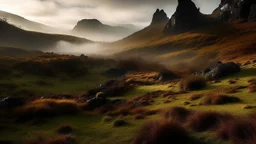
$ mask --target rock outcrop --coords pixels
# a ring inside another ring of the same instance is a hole
[[[206,16],[201,13],[199,8],[196,7],[195,3],[190,0],[178,0],[178,6],[175,12],[166,26],[164,30],[165,33],[180,33],[185,32],[192,29],[205,25],[209,23]]]
[[[256,11],[255,12],[255,7],[256,1],[254,0],[222,0],[219,6],[213,13],[213,15],[217,16],[217,18],[221,21],[229,21],[236,20],[240,19],[251,20],[255,19]]]
[[[256,21],[256,4],[254,4],[251,6],[250,13],[248,19],[250,21]]]
[[[161,10],[157,9],[153,16],[153,18],[151,24],[152,25],[161,23],[165,23],[166,24],[169,20],[168,16],[167,15],[164,10]]]
[[[235,63],[231,62],[226,63],[218,62],[218,63],[202,71],[202,74],[207,78],[205,79],[213,80],[221,78],[227,76],[240,72],[241,69],[239,65]]]

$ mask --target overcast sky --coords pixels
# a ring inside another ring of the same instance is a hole
[[[70,29],[74,27],[78,20],[85,19],[94,18],[98,19],[104,23],[112,25],[127,24],[133,24],[139,27],[144,27],[148,25],[152,19],[152,15],[157,8],[164,9],[170,18],[172,14],[173,14],[177,5],[177,0],[0,0],[0,10],[1,10],[17,14],[31,20],[39,22],[48,25],[61,28]],[[211,13],[219,4],[221,0],[193,0],[201,10],[202,13]]]

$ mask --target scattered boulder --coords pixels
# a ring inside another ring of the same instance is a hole
[[[250,21],[256,21],[256,4],[254,4],[251,6],[250,13],[248,19]]]
[[[87,102],[89,109],[94,109],[102,106],[108,103],[109,103],[110,100],[109,100],[105,98],[99,98],[95,96],[96,97],[90,98],[92,99],[87,100]]]
[[[177,75],[171,72],[161,72],[160,74],[159,72],[158,79],[160,81],[169,81],[174,79],[177,78]]]
[[[97,94],[99,92],[105,93],[104,94],[104,96],[107,97],[114,97],[120,95],[125,92],[131,89],[132,88],[134,87],[128,83],[125,82],[125,80],[112,80],[108,81],[102,84],[98,87],[90,90],[81,97],[84,97],[88,99],[94,98]]]
[[[0,107],[3,108],[7,109],[14,108],[20,106],[24,104],[24,100],[23,99],[18,97],[10,96],[11,97],[7,97],[1,100],[0,103]]]
[[[115,120],[113,124],[113,127],[120,127],[124,126],[128,124],[125,120]]]
[[[205,69],[202,73],[207,79],[212,80],[218,79],[223,77],[228,76],[235,73],[240,72],[241,69],[239,65],[232,62],[224,63],[218,62],[218,63],[213,66],[212,66],[208,68],[207,67],[207,72]]]

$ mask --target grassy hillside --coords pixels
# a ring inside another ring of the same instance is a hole
[[[118,105],[113,108],[106,105],[94,110],[87,110],[82,99],[77,99],[74,94],[75,99],[56,99],[53,97],[50,99],[38,99],[29,101],[23,106],[17,109],[17,116],[13,116],[11,110],[8,117],[1,117],[0,140],[10,141],[15,143],[19,143],[25,141],[33,143],[41,141],[47,144],[47,142],[56,141],[61,143],[67,140],[73,140],[67,144],[79,143],[116,144],[131,144],[138,133],[145,123],[153,120],[155,125],[160,120],[168,119],[168,113],[173,117],[182,118],[183,111],[175,113],[171,113],[174,107],[180,107],[199,115],[203,112],[210,113],[210,118],[223,114],[229,113],[236,117],[245,119],[255,111],[255,94],[250,92],[248,88],[249,80],[255,79],[255,63],[242,68],[241,72],[221,79],[216,83],[208,82],[206,87],[202,89],[194,91],[181,92],[179,86],[179,78],[173,81],[161,83],[157,82],[149,85],[141,84],[137,85],[132,89],[116,97],[112,97],[112,99],[125,99],[129,102],[147,102],[149,105],[135,107],[131,107],[126,103],[122,105]],[[226,144],[231,141],[222,139],[217,135],[218,129],[222,126],[217,126],[217,129],[206,129],[208,125],[212,126],[212,123],[196,123],[201,117],[197,119],[191,115],[187,121],[181,122],[183,127],[185,127],[191,137],[197,140],[197,144]],[[205,105],[201,104],[207,97],[216,94],[220,94],[240,99],[240,102],[221,104],[213,104]],[[128,74],[124,80],[126,82],[131,82],[131,79],[142,79],[145,81],[153,80],[149,77],[154,77],[154,73],[140,73],[136,74]],[[55,112],[53,116],[47,117],[29,117],[33,115],[37,113],[47,113],[48,109]],[[16,118],[24,113],[31,119],[24,122],[19,122]],[[197,127],[193,127],[190,122],[205,128],[201,131],[197,131]],[[71,81],[66,80],[62,82],[74,86],[73,90],[78,87],[74,85]],[[117,120],[125,121],[125,124],[117,126],[115,124]],[[60,133],[61,128],[72,129],[66,133]],[[35,113],[29,112],[30,108],[35,110]],[[237,81],[233,84],[230,84],[230,80]],[[64,91],[69,87],[62,87]],[[40,109],[45,110],[40,112]],[[202,122],[204,117],[203,114]],[[70,109],[72,113],[70,114]]]
[[[211,26],[204,28],[198,29],[184,33],[176,35],[167,35],[159,37],[159,33],[156,33],[155,38],[148,41],[143,40],[151,37],[154,31],[151,31],[151,35],[145,34],[142,32],[138,32],[136,35],[138,36],[130,36],[130,41],[128,42],[133,44],[128,44],[126,39],[117,42],[123,51],[117,54],[122,57],[137,56],[153,59],[165,63],[176,63],[196,59],[207,56],[211,59],[241,61],[241,60],[245,61],[254,56],[255,56],[255,47],[254,47],[256,39],[256,23],[253,23],[238,21],[236,22],[228,23]]]
[[[22,27],[24,29],[33,31],[46,32],[52,31],[53,32],[57,32],[57,29],[54,28],[49,26],[44,25],[40,23],[34,22],[17,15],[3,11],[0,10],[0,18],[6,18],[8,22],[14,25]]]
[[[0,47],[0,55],[1,57],[5,56],[9,57],[9,56],[13,57],[24,56],[33,56],[43,54],[43,52],[39,51],[30,51],[18,48],[6,47]]]
[[[166,24],[164,23],[160,23],[152,25],[151,25],[121,40],[108,44],[105,45],[113,50],[113,52],[118,52],[128,50],[137,47],[142,47],[145,45],[146,45],[151,42],[161,38],[163,35],[163,31]]]
[[[1,29],[0,38],[0,46],[5,47],[16,47],[24,49],[37,50],[46,50],[50,48],[52,48],[57,45],[58,42],[63,41],[68,42],[72,44],[83,44],[92,42],[86,39],[65,35],[49,34],[34,32],[30,31],[26,31],[15,26],[9,24],[1,20],[0,25],[0,31]]]

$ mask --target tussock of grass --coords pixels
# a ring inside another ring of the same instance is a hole
[[[248,87],[249,93],[255,93],[256,91],[256,84],[250,84]]]
[[[256,84],[256,78],[251,78],[253,79],[248,80],[248,83],[252,84]]]
[[[188,117],[192,114],[192,111],[189,110],[185,108],[181,107],[174,107],[169,110],[164,110],[163,112],[163,116],[167,119],[171,119],[176,120],[182,122],[186,121]]]
[[[148,111],[145,109],[141,107],[134,107],[129,105],[125,105],[121,107],[120,107],[116,110],[111,111],[107,113],[105,113],[109,116],[122,116],[133,115],[142,114],[146,114]]]
[[[182,144],[188,144],[186,143],[194,144],[195,142],[195,140],[189,136],[188,132],[183,128],[180,124],[173,120],[167,120],[169,121],[164,120],[163,121],[157,122],[150,122],[148,123],[143,127],[135,138],[133,144],[165,144],[169,143]]]
[[[187,77],[181,80],[180,85],[181,92],[182,91],[190,91],[202,89],[206,87],[206,82],[205,78],[204,78],[201,76],[190,76],[188,77]]]
[[[217,135],[219,138],[227,140],[227,139],[231,140],[232,144],[254,144],[256,141],[256,125],[255,120],[249,119],[235,119],[225,123],[223,123],[220,128],[217,132]]]
[[[203,100],[202,100],[200,104],[203,105],[220,105],[233,103],[237,103],[241,101],[239,98],[231,96],[228,96],[220,94],[216,94],[212,93],[214,94],[208,94],[208,96],[205,96]]]
[[[128,122],[122,119],[117,119],[119,120],[115,120],[113,123],[113,127],[120,127],[124,126],[128,124]]]
[[[195,94],[190,96],[189,95],[188,100],[192,101],[197,100],[203,97],[205,95],[203,94]]]
[[[137,120],[145,119],[145,115],[143,114],[138,114],[134,116],[134,119]]]
[[[40,99],[31,102],[22,107],[18,109],[17,110],[17,114],[20,116],[21,120],[27,120],[35,118],[40,118],[57,116],[64,115],[73,115],[78,113],[80,109],[80,105],[76,102],[72,100],[63,100],[45,99]]]
[[[209,112],[199,112],[192,115],[187,119],[187,121],[186,125],[196,131],[200,132],[204,131],[211,130],[215,129],[219,127],[221,123],[232,118],[232,116],[228,114],[224,114],[216,112],[211,112],[211,111]]]

